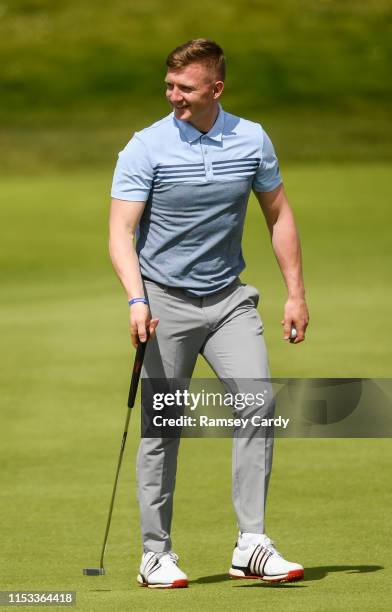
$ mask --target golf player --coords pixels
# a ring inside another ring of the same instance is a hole
[[[288,341],[293,327],[297,330],[294,346],[304,340],[308,319],[301,265],[300,244],[292,212],[285,194],[273,145],[261,125],[226,112],[219,102],[224,89],[225,60],[222,48],[208,39],[195,39],[178,47],[167,57],[166,94],[172,113],[135,134],[119,155],[113,179],[109,249],[114,268],[127,294],[130,313],[130,328],[133,345],[148,340],[142,377],[150,379],[190,379],[199,353],[204,356],[219,379],[237,380],[240,392],[242,379],[256,380],[270,377],[262,323],[257,311],[258,289],[240,282],[239,275],[245,267],[241,245],[246,206],[252,189],[258,199],[271,235],[273,248],[283,275],[288,295],[283,314],[283,338]],[[233,501],[239,532],[229,572],[233,578],[257,578],[271,582],[300,580],[304,573],[302,565],[284,560],[265,533],[264,510],[272,461],[273,436],[233,437]],[[179,437],[141,438],[137,461],[137,472],[143,551],[138,580],[141,585],[156,588],[186,587],[188,583],[187,575],[180,569],[170,538]]]

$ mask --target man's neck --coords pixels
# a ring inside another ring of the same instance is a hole
[[[212,110],[212,111],[208,116],[203,118],[201,121],[196,123],[191,122],[189,123],[199,131],[203,133],[208,133],[213,126],[216,120],[219,113],[219,105],[217,104]]]

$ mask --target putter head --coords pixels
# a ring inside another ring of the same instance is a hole
[[[93,576],[103,575],[105,574],[105,570],[102,566],[101,568],[85,568],[83,569],[83,573],[84,575]]]

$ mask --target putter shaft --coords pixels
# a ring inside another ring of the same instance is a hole
[[[147,342],[142,343],[140,342],[137,348],[132,374],[128,398],[128,407],[121,444],[114,484],[112,492],[109,510],[104,537],[100,560],[100,568],[86,568],[82,571],[84,575],[105,575],[104,563],[104,559],[111,522],[116,492],[127,436],[131,413],[136,397]]]

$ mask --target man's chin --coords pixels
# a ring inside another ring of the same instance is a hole
[[[180,109],[176,108],[174,109],[175,115],[175,117],[180,120],[189,121],[191,117],[191,113],[190,113],[188,108]]]

